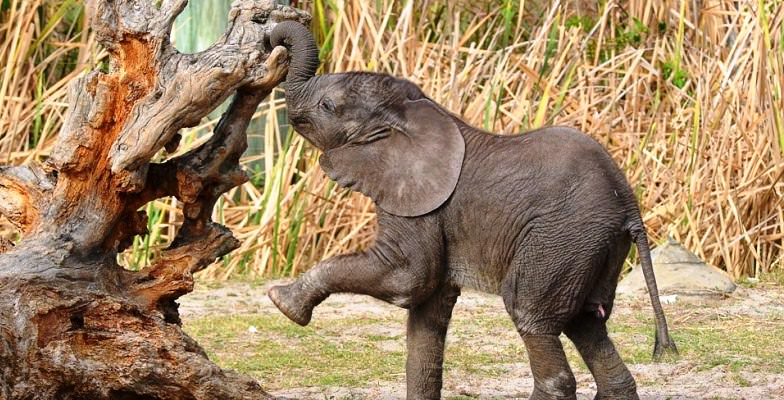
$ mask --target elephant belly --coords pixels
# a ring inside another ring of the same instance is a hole
[[[469,262],[464,260],[454,260],[449,262],[448,267],[447,278],[450,283],[461,288],[467,288],[493,294],[500,294],[501,290],[501,277],[504,275],[490,268],[477,268],[475,264]]]

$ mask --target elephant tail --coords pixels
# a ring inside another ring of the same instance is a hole
[[[654,361],[659,361],[666,354],[676,356],[678,353],[675,343],[669,333],[666,318],[662,308],[660,300],[651,258],[647,234],[640,217],[639,216],[633,219],[629,227],[629,232],[632,236],[636,244],[639,253],[640,263],[654,312],[656,329],[655,334],[655,340],[653,356]]]

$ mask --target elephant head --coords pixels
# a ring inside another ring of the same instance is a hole
[[[282,45],[289,49],[291,60],[287,77],[286,99],[291,123],[297,132],[323,152],[319,160],[323,171],[340,185],[371,197],[382,210],[398,216],[419,216],[430,212],[441,206],[451,195],[457,183],[463,161],[465,145],[460,129],[452,116],[424,95],[420,89],[411,82],[386,75],[359,72],[336,74],[315,75],[318,65],[318,49],[308,28],[292,20],[277,24],[271,34],[270,41],[273,46]]]

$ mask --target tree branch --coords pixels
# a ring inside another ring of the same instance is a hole
[[[256,91],[260,97],[265,96],[285,76],[287,55],[284,48],[269,50],[268,34],[277,21],[292,18],[306,23],[310,16],[291,7],[276,6],[274,0],[236,1],[229,15],[229,26],[220,40],[207,50],[196,54],[180,54],[169,42],[167,34],[172,21],[185,5],[181,0],[163,1],[159,10],[153,1],[97,1],[92,16],[96,34],[111,53],[112,73],[92,72],[79,79],[69,88],[69,101],[73,104],[48,163],[61,174],[52,197],[52,219],[58,222],[76,214],[86,223],[73,229],[72,235],[77,245],[76,251],[87,254],[97,246],[107,249],[122,249],[133,236],[145,232],[146,216],[136,211],[141,199],[148,201],[170,195],[188,198],[190,192],[200,193],[196,183],[186,187],[151,188],[149,171],[158,167],[148,162],[163,148],[177,148],[179,129],[194,125],[232,93]],[[186,167],[175,174],[178,181],[195,173]],[[235,185],[241,183],[240,176],[235,173],[229,178]],[[141,197],[132,195],[146,191]],[[58,226],[60,222],[46,225]]]
[[[231,94],[240,88],[263,88],[271,82],[278,82],[283,78],[275,73],[281,70],[277,65],[285,60],[285,53],[274,53],[268,57],[259,44],[268,42],[269,23],[273,20],[292,13],[292,9],[283,11],[262,6],[267,2],[235,4],[230,14],[229,26],[221,39],[205,51],[194,54],[179,54],[169,43],[162,43],[157,50],[167,57],[155,57],[162,60],[161,71],[153,92],[134,107],[132,119],[126,124],[112,147],[110,155],[112,171],[116,173],[135,170],[149,160],[155,153],[168,144],[180,129],[193,126]],[[304,21],[309,17],[304,13],[294,12],[298,19]],[[132,190],[139,185],[130,180],[126,185]]]
[[[276,48],[268,60],[269,71],[276,71],[250,86],[241,88],[217,125],[212,137],[201,146],[150,171],[150,176],[160,180],[156,187],[173,190],[176,197],[183,202],[184,222],[174,242],[146,272],[145,276],[137,279],[133,294],[147,309],[157,309],[169,320],[179,322],[175,299],[193,290],[193,274],[201,270],[223,255],[238,247],[239,243],[226,228],[212,222],[211,215],[215,202],[226,191],[247,181],[247,177],[240,167],[239,159],[247,147],[245,132],[258,105],[273,88],[277,78],[282,78],[286,68],[281,67],[285,52],[284,48]]]
[[[110,53],[110,73],[94,71],[76,79],[69,89],[70,108],[45,170],[37,167],[0,168],[0,212],[26,233],[18,245],[0,256],[0,292],[9,296],[0,296],[0,398],[129,398],[248,399],[269,398],[253,379],[222,370],[208,360],[203,350],[181,330],[175,299],[192,290],[194,274],[239,245],[229,230],[211,220],[214,205],[224,192],[248,180],[238,161],[247,147],[245,132],[259,102],[283,79],[287,69],[285,48],[271,49],[267,37],[275,23],[284,20],[308,21],[308,15],[297,10],[275,5],[274,0],[238,0],[233,3],[228,30],[214,46],[198,54],[182,55],[169,44],[172,22],[185,6],[186,0],[90,0],[92,24],[98,38]],[[152,266],[140,272],[126,271],[116,263],[117,252],[147,230],[147,214],[138,210],[146,203],[170,195],[182,201],[184,221],[173,243],[154,260]],[[174,149],[179,142],[178,129],[193,125],[232,93],[237,94],[208,141],[199,147],[159,165],[149,162],[161,148]]]
[[[27,233],[34,229],[38,223],[41,208],[48,200],[55,183],[54,178],[37,166],[17,166],[13,167],[0,167],[0,215],[4,215],[9,221],[23,233]]]

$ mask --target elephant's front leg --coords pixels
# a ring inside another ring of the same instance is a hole
[[[407,388],[407,400],[434,399],[439,399],[442,386],[442,380],[444,345],[448,326],[454,305],[460,293],[460,289],[445,283],[428,300],[409,310],[407,333],[407,344],[408,356],[406,368]]]
[[[439,282],[429,282],[430,277],[425,268],[420,268],[407,261],[392,262],[375,251],[367,251],[347,255],[343,255],[330,258],[321,262],[290,285],[272,287],[268,294],[275,305],[288,317],[293,321],[304,326],[308,324],[311,318],[313,308],[322,302],[332,293],[346,293],[365,294],[396,305],[407,308],[426,298]]]

